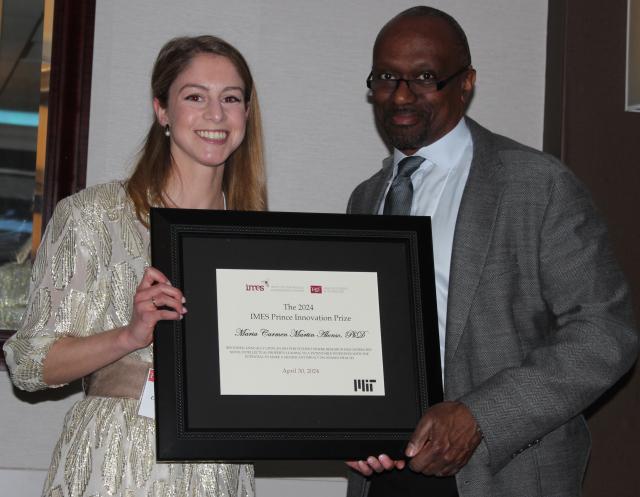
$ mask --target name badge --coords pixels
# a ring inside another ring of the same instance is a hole
[[[139,400],[138,415],[154,419],[155,417],[154,388],[154,369],[150,368],[148,371],[147,377],[141,396]]]

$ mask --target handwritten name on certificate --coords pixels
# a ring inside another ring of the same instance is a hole
[[[220,386],[222,395],[280,395],[383,396],[385,392],[382,355],[377,272],[364,272],[216,269],[219,342]]]

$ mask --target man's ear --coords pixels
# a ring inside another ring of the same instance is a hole
[[[153,107],[156,118],[159,124],[163,127],[169,124],[166,109],[162,107],[160,102],[157,98],[153,98]]]
[[[462,81],[462,98],[464,104],[468,104],[474,89],[476,77],[476,72],[474,68],[470,67]]]

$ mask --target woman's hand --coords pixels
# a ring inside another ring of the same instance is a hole
[[[113,362],[134,351],[148,346],[152,341],[154,327],[159,320],[179,320],[187,311],[184,305],[184,299],[181,291],[171,285],[168,279],[157,269],[148,267],[134,295],[133,313],[130,323],[126,326],[82,337],[63,337],[54,343],[46,356],[43,366],[43,381],[50,385],[61,385],[85,376]]]
[[[152,267],[147,267],[134,296],[134,302],[132,315],[130,323],[123,330],[123,339],[127,341],[132,350],[143,348],[152,343],[154,327],[159,320],[180,320],[187,311],[184,306],[185,300],[181,290],[173,286],[163,273]]]
[[[382,454],[377,457],[373,456],[368,457],[366,460],[354,461],[345,462],[349,467],[365,476],[369,476],[375,472],[377,473],[381,473],[385,471],[390,471],[394,469],[401,470],[405,467],[405,460],[393,460],[387,454]]]

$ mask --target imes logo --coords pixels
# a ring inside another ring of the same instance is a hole
[[[373,379],[354,379],[354,391],[357,392],[359,391],[364,392],[373,392],[374,386],[377,380]]]
[[[264,280],[254,284],[245,283],[245,291],[250,292],[264,292],[266,288],[267,290],[270,286],[269,280]]]
[[[322,292],[322,286],[320,285],[310,285],[310,292],[313,293],[321,294]]]
[[[270,285],[269,280],[263,280],[261,281],[253,284],[245,283],[245,291],[250,292],[264,292],[268,287],[269,289]]]

